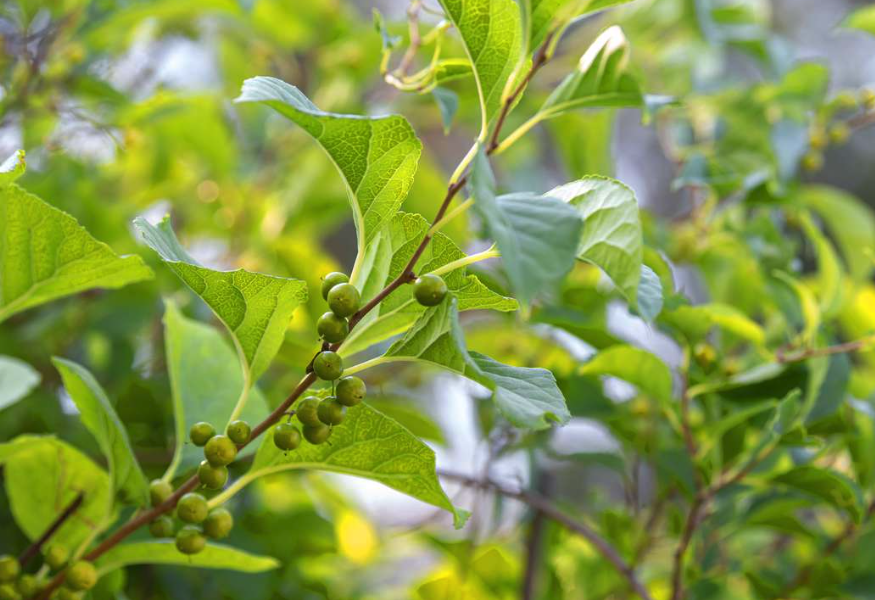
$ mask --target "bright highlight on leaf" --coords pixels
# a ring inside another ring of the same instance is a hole
[[[13,357],[0,355],[0,410],[15,403],[29,394],[41,381],[41,375],[27,363]]]

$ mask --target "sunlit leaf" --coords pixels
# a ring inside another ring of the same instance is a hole
[[[126,566],[142,564],[174,565],[210,569],[225,569],[248,573],[255,573],[278,568],[281,563],[272,557],[254,555],[239,549],[224,545],[210,543],[200,552],[194,555],[186,555],[177,550],[172,540],[123,543],[116,546],[99,558],[95,565],[101,575]]]
[[[619,378],[637,387],[639,391],[665,403],[672,399],[672,380],[670,370],[661,360],[651,353],[636,347],[625,345],[615,345],[600,352],[580,367],[580,373],[588,375],[607,375]]]

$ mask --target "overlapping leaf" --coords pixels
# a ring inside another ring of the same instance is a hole
[[[148,504],[148,482],[135,456],[125,427],[103,389],[90,372],[79,364],[60,358],[54,358],[53,363],[60,373],[67,392],[79,410],[81,421],[96,439],[108,462],[113,492],[119,492],[127,499],[143,507]]]
[[[364,249],[399,209],[411,186],[421,153],[421,143],[405,118],[395,115],[375,118],[322,112],[296,87],[277,79],[268,77],[255,77],[245,81],[238,102],[258,102],[266,104],[299,125],[319,143],[339,170],[346,184],[358,234],[359,260],[364,256]],[[353,270],[353,281],[357,282],[357,269]]]
[[[255,573],[274,569],[280,566],[280,562],[271,557],[254,555],[239,549],[219,544],[210,543],[200,552],[194,555],[185,555],[177,550],[172,540],[164,541],[146,541],[121,544],[111,549],[98,559],[96,566],[101,575],[125,566],[141,564],[157,564],[187,566],[211,569],[225,569],[249,573]]]
[[[670,369],[656,356],[642,349],[627,345],[614,345],[600,352],[591,360],[583,365],[580,370],[581,374],[594,375],[607,375],[616,377],[634,385],[643,393],[663,402],[669,402],[672,397],[672,381]]]
[[[171,227],[168,215],[156,227],[140,217],[133,222],[145,241],[192,290],[200,296],[226,326],[231,334],[245,372],[245,385],[248,390],[268,367],[278,351],[294,310],[307,299],[307,286],[303,281],[254,273],[240,269],[235,271],[217,271],[200,266],[180,245]]]
[[[0,166],[0,187],[5,186],[13,182],[24,174],[26,168],[25,153],[23,150],[18,150],[7,158]]]
[[[614,6],[628,3],[633,0],[522,0],[527,7],[528,19],[529,47],[533,50],[538,48],[550,32],[560,32],[574,19],[606,9]]]
[[[16,402],[27,395],[31,390],[39,384],[41,376],[35,369],[25,362],[13,357],[5,356],[0,356],[0,410]]]
[[[118,256],[105,244],[96,240],[69,215],[57,209],[12,183],[0,184],[0,322],[16,313],[58,298],[94,288],[116,288],[152,277],[152,272],[138,256]]]

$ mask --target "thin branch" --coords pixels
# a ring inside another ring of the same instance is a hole
[[[84,501],[84,492],[80,492],[64,509],[39,538],[36,540],[21,553],[18,559],[19,564],[23,567],[34,557],[39,553],[42,547],[80,507]]]
[[[625,578],[631,588],[644,600],[653,600],[651,595],[638,578],[635,572],[610,543],[585,524],[574,519],[569,516],[548,499],[537,493],[529,490],[511,489],[491,479],[481,479],[454,472],[437,469],[439,477],[456,481],[468,486],[484,489],[490,489],[506,497],[520,501],[584,538],[593,545],[598,552]]]
[[[526,562],[521,591],[521,600],[532,600],[537,597],[538,585],[538,575],[541,570],[541,564],[543,560],[545,529],[547,518],[543,512],[536,510],[530,526],[526,543]],[[546,500],[552,495],[555,483],[553,474],[548,471],[541,471],[538,483],[538,490]]]
[[[864,349],[869,345],[875,343],[875,335],[871,335],[860,339],[827,347],[806,349],[792,354],[785,354],[779,350],[776,354],[777,363],[784,364],[803,361],[808,359],[821,357],[844,353],[856,352]]]
[[[686,552],[691,542],[693,535],[701,520],[701,512],[708,499],[703,492],[699,492],[695,497],[689,511],[680,540],[674,554],[673,562],[672,581],[672,600],[680,600],[684,597],[683,582],[683,565]]]

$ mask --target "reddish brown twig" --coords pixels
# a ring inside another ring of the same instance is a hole
[[[34,557],[39,553],[42,547],[80,507],[84,501],[84,492],[79,492],[75,498],[63,510],[58,516],[49,526],[42,535],[23,551],[20,555],[18,559],[19,564],[23,567]]]

